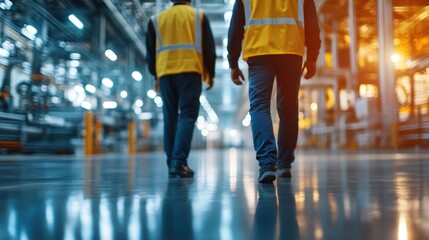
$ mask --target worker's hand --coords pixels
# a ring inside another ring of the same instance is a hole
[[[316,73],[316,62],[308,61],[309,60],[305,61],[302,69],[302,73],[306,72],[305,73],[304,78],[307,79],[309,79],[313,77]]]
[[[239,68],[232,68],[231,71],[231,79],[234,84],[238,85],[242,85],[245,80],[245,78],[242,72]]]
[[[155,89],[159,94],[160,92],[160,90],[159,79],[156,79],[155,84]]]
[[[208,82],[207,80],[208,88],[207,86],[206,90],[209,90],[213,87],[214,83],[214,78],[210,76],[209,78],[208,76]]]

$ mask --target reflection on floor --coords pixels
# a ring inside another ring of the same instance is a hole
[[[132,156],[120,155],[104,155],[90,158],[55,156],[0,156],[0,239],[299,239],[429,239],[429,152],[361,152],[349,153],[327,152],[298,152],[294,166],[292,180],[278,180],[272,184],[257,184],[258,167],[253,150],[228,149],[224,150],[192,151],[188,164],[197,172],[194,179],[168,178],[163,153],[155,152]]]

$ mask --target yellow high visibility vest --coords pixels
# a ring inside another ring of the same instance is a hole
[[[289,54],[293,54],[303,56],[305,47],[304,20],[304,9],[303,0],[242,0],[245,12],[245,31],[243,43],[243,59],[246,60],[250,57],[264,55]]]
[[[196,9],[188,5],[176,5],[164,11],[157,15],[152,17],[152,21],[155,29],[157,38],[156,45],[156,72],[158,78],[166,75],[183,73],[188,72],[194,72],[203,74],[204,70],[202,52],[202,24],[203,14],[202,10]]]

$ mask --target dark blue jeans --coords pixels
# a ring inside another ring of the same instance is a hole
[[[181,74],[169,75],[161,77],[159,82],[161,94],[163,101],[164,125],[164,150],[167,156],[167,164],[169,167],[172,161],[179,161],[186,164],[190,150],[194,127],[195,122],[198,116],[200,104],[199,100],[202,90],[202,84],[201,75],[196,73],[183,73]]]
[[[256,156],[260,166],[269,163],[276,164],[280,168],[290,168],[295,158],[294,152],[296,145],[298,134],[298,95],[300,83],[302,63],[302,57],[297,55],[267,55],[263,56],[252,57],[248,60],[249,70],[249,92],[251,123],[254,147],[256,152]],[[276,92],[277,110],[280,122],[278,133],[277,148],[273,130],[273,126],[270,111],[270,102],[272,93],[273,85],[275,78],[277,82],[277,94]]]

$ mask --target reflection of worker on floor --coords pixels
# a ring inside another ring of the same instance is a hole
[[[277,187],[274,185],[258,185],[258,200],[254,218],[253,229],[253,233],[254,239],[288,239],[292,240],[300,238],[299,227],[296,214],[296,205],[294,193],[292,188],[292,184],[289,179],[282,179],[285,181],[279,181]]]
[[[208,89],[212,88],[215,71],[215,63],[216,57],[214,41],[208,19],[200,9],[196,9],[190,6],[190,0],[171,0],[175,4],[170,8],[153,17],[148,25],[147,40],[147,57],[149,70],[156,78],[157,87],[160,91],[163,101],[164,125],[164,149],[167,156],[167,163],[170,176],[191,177],[195,174],[187,165],[187,160],[190,150],[194,126],[196,120],[198,116],[200,104],[199,100],[202,89],[202,75],[209,86]]]
[[[238,66],[238,59],[242,50],[243,59],[249,64],[249,93],[251,124],[256,155],[260,168],[259,182],[270,183],[276,179],[276,171],[279,167],[279,177],[291,177],[291,164],[295,161],[294,151],[296,147],[298,132],[298,95],[302,70],[306,70],[304,77],[308,79],[314,77],[316,70],[316,62],[320,46],[319,29],[314,0],[274,0],[270,1],[264,0],[247,0],[245,1],[235,1],[228,39],[229,62],[231,70],[231,77],[234,84],[241,85],[244,80],[244,76]],[[277,79],[277,108],[280,121],[277,146],[275,140],[270,112],[270,103],[274,79]],[[302,66],[305,47],[307,47],[307,59]]]
[[[189,189],[193,183],[193,179],[169,179],[167,189],[163,199],[162,208],[162,224],[161,239],[187,239],[191,240],[194,239],[193,232],[192,211],[192,207],[189,195]]]

